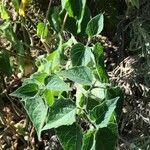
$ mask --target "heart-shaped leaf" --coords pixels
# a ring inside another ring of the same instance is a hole
[[[104,19],[103,14],[100,14],[91,19],[87,25],[86,32],[89,37],[92,37],[96,35],[100,34],[103,29],[104,23]]]

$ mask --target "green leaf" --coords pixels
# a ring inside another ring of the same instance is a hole
[[[77,20],[81,19],[83,17],[85,4],[86,2],[86,0],[61,0],[62,9],[65,9],[69,15],[71,17],[75,18]]]
[[[40,58],[36,60],[36,65],[38,68],[38,72],[47,73],[45,74],[50,74],[51,72],[52,62],[47,60],[46,58]]]
[[[89,6],[85,6],[85,10],[83,18],[81,24],[81,33],[85,34],[85,32],[87,25],[91,18],[91,13],[89,8],[87,7]]]
[[[19,69],[23,72],[24,70],[25,56],[25,50],[22,43],[17,39],[16,40],[16,44],[13,45],[13,46],[16,50],[18,55],[17,56],[17,60]]]
[[[13,29],[12,25],[10,21],[8,21],[4,22],[0,27],[0,30],[2,30],[3,36],[8,40],[14,45],[17,44],[18,40],[17,42],[17,38],[13,30]]]
[[[22,44],[17,37],[13,30],[13,28],[12,24],[8,21],[7,21],[2,25],[0,26],[0,30],[2,30],[2,33],[5,38],[9,41],[11,42],[12,46],[13,49],[16,50],[17,55],[17,59],[18,67],[23,73],[24,65],[24,57],[25,53],[24,48]]]
[[[63,9],[65,9],[69,15],[71,17],[72,17],[77,20],[78,31],[76,32],[80,33],[81,31],[81,25],[84,15],[86,3],[86,0],[61,0],[62,8]]]
[[[62,80],[57,76],[55,75],[53,76],[48,76],[45,80],[46,89],[52,90],[55,91],[68,91],[72,89]]]
[[[12,93],[10,95],[15,97],[24,98],[22,99],[34,97],[37,93],[39,88],[38,89],[38,85],[34,83],[30,83],[22,86]]]
[[[82,66],[77,66],[79,67],[74,67],[70,69],[66,70],[64,70],[58,73],[58,75],[62,76],[71,80],[80,84],[86,85],[90,85],[92,84],[93,76],[92,72],[91,71],[88,67]]]
[[[96,35],[100,34],[103,29],[104,24],[103,26],[104,22],[103,24],[104,20],[103,14],[100,14],[91,19],[87,25],[86,32],[89,37],[92,37]]]
[[[0,34],[2,32],[4,35],[4,31],[8,29],[10,26],[10,21],[6,20],[8,21],[6,21],[2,24],[0,26],[0,32],[1,30]]]
[[[131,4],[137,8],[138,10],[140,6],[139,1],[140,0],[131,0]]]
[[[96,81],[94,85],[94,87],[91,91],[91,94],[100,99],[103,100],[105,97],[106,85],[98,81]]]
[[[56,100],[52,107],[50,108],[50,112],[48,113],[49,115],[47,119],[47,121],[45,125],[42,130],[45,130],[53,128],[57,128],[64,125],[72,125],[76,120],[76,108],[74,104],[71,100],[67,99],[58,99],[60,100]]]
[[[116,113],[117,122],[118,121],[120,120],[120,116],[122,112],[123,105],[124,101],[124,95],[122,90],[118,87],[113,87],[111,88],[107,88],[105,97],[107,98],[105,99],[112,99],[118,96],[119,97],[115,111]]]
[[[65,30],[71,33],[75,36],[77,35],[77,24],[76,23],[77,21],[73,18],[69,16],[68,16],[65,24],[64,29]],[[62,18],[64,18],[65,14],[62,14]],[[72,26],[73,24],[73,28]]]
[[[82,26],[82,22],[84,17],[86,5],[86,0],[78,0],[80,1],[75,4],[79,3],[77,4],[81,3],[80,4],[78,7],[78,9],[80,5],[81,9],[79,17],[77,21],[78,28],[77,33],[80,33],[81,31]],[[78,12],[77,10],[76,12]]]
[[[52,90],[45,90],[43,96],[44,96],[44,100],[45,99],[49,106],[52,106],[54,102],[54,94]]]
[[[29,84],[37,84],[39,86],[39,90],[43,85],[36,80],[31,78],[27,78],[23,81],[22,86]]]
[[[96,63],[96,67],[97,73],[101,82],[106,83],[110,82],[109,81],[109,80],[104,64],[104,53],[103,48],[100,43],[96,43],[94,49],[94,54]]]
[[[87,110],[91,110],[95,107],[100,104],[100,100],[95,98],[88,98],[87,101],[87,105],[86,106]]]
[[[37,28],[37,36],[40,38],[45,39],[47,37],[48,33],[48,26],[46,24],[42,23],[38,23]]]
[[[119,97],[116,97],[116,98],[109,100],[107,100],[106,105],[107,105],[107,109],[108,109],[106,113],[105,114],[104,120],[99,124],[100,129],[101,128],[106,127],[111,119],[112,116],[114,112],[117,105],[117,100],[118,102]]]
[[[98,77],[99,75],[99,80],[103,83],[109,83],[109,78],[105,68],[97,64],[96,65],[96,70]]]
[[[103,47],[100,43],[96,43],[94,47],[94,51],[95,59],[98,64],[102,66],[104,66],[104,52]]]
[[[83,66],[88,66],[86,65],[90,62],[92,53],[90,48],[89,47],[85,47],[82,43],[78,43],[74,45],[71,50],[71,56],[70,54],[72,63],[73,66],[78,66],[82,65]]]
[[[88,130],[83,136],[83,142],[82,149],[80,150],[91,150],[92,147],[94,143],[94,137],[95,131],[93,130]]]
[[[83,107],[84,103],[85,100],[83,99],[85,99],[81,90],[77,87],[76,88],[76,95],[75,93],[76,99],[76,107],[79,108],[80,108]],[[77,115],[78,114],[80,113],[80,109],[78,109]]]
[[[44,84],[44,81],[47,75],[46,73],[42,72],[37,72],[33,74],[30,76],[30,78],[35,80],[39,82],[40,84]]]
[[[42,98],[40,97],[35,97],[31,99],[25,99],[25,108],[35,128],[38,135],[38,139],[40,140],[41,132],[41,130],[44,124],[46,117],[48,108],[45,104]]]
[[[94,107],[90,113],[90,118],[94,121],[95,121],[99,128],[107,127],[107,126],[109,123],[111,117],[116,107],[117,102],[119,98],[120,97],[116,97],[116,98],[109,100],[105,101],[101,104],[96,106],[97,107]]]
[[[0,15],[3,20],[5,20],[6,18],[6,20],[10,18],[9,14],[5,6],[3,6],[5,5],[0,3]]]
[[[58,49],[53,52],[49,54],[48,53],[47,60],[50,61],[51,61],[51,72],[53,72],[54,74],[54,72],[59,70],[61,61],[61,57],[60,54],[61,56],[62,47],[62,43],[60,40],[59,44]]]
[[[50,24],[56,32],[59,32],[61,30],[62,20],[59,13],[60,13],[61,9],[60,6],[54,6],[56,7],[52,7],[49,14],[48,20]]]
[[[118,132],[116,124],[112,124],[114,123],[110,124],[109,123],[108,127],[103,128],[99,128],[99,129],[96,134],[95,139],[95,148],[93,149],[98,150],[100,150],[98,149],[103,150],[114,150],[115,148],[117,137]]]
[[[20,0],[12,0],[12,2],[17,12],[19,12],[19,6],[20,8],[19,1]]]
[[[10,64],[9,55],[5,52],[0,52],[0,75],[2,75],[11,76],[12,74],[12,69]]]
[[[82,145],[82,134],[81,130],[79,126],[75,124],[74,124],[70,126],[63,126],[57,129],[56,130],[57,135],[64,150],[80,150]]]

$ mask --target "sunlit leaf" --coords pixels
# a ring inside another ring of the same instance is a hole
[[[122,113],[122,109],[124,101],[124,96],[123,92],[120,87],[114,87],[110,88],[107,88],[105,98],[108,99],[114,99],[115,97],[119,97],[119,99],[118,99],[115,111],[117,121],[121,120],[120,119],[120,117]]]
[[[96,43],[94,47],[94,53],[96,64],[96,68],[97,74],[99,77],[100,81],[104,83],[108,83],[109,81],[109,80],[104,64],[104,53],[102,45],[100,43]]]
[[[44,95],[44,98],[50,107],[51,106],[52,106],[54,102],[55,98],[54,100],[54,92],[51,90],[47,90],[47,88],[44,92],[43,97]]]
[[[42,130],[45,130],[53,128],[57,128],[64,125],[72,125],[76,120],[76,108],[73,102],[68,99],[58,99],[60,100],[56,100],[52,107],[51,107],[49,112],[47,113],[49,114],[45,125]]]
[[[63,9],[65,9],[69,15],[71,17],[75,18],[77,21],[78,31],[76,32],[80,33],[81,31],[81,25],[84,15],[86,3],[86,0],[61,0],[62,8]]]
[[[0,14],[1,18],[5,20],[5,19],[9,19],[10,17],[6,7],[5,8],[4,4],[0,3]]]
[[[44,124],[46,117],[48,108],[45,104],[42,98],[40,97],[35,97],[31,99],[25,99],[25,108],[35,128],[38,135],[38,139],[40,140],[41,132],[41,130]]]
[[[91,94],[100,99],[103,100],[105,97],[106,85],[98,81],[96,81],[94,85],[95,87],[91,90]]]
[[[58,75],[62,76],[71,80],[80,84],[87,85],[91,85],[93,77],[91,70],[87,67],[83,66],[78,66],[80,67],[74,67],[70,69],[66,70],[64,70],[58,73]]]
[[[82,43],[78,43],[74,45],[71,50],[71,56],[70,54],[72,63],[73,66],[78,66],[82,65],[80,66],[85,66],[90,62],[92,53],[90,48],[89,47],[85,47]]]
[[[42,23],[38,23],[37,28],[37,36],[40,38],[45,39],[47,37],[48,33],[48,26],[46,24]]]
[[[25,16],[25,10],[27,6],[28,2],[28,0],[21,0],[21,2],[19,8],[19,15],[21,16]]]
[[[91,150],[93,146],[94,142],[94,138],[95,130],[88,130],[83,136],[83,141],[82,150]]]
[[[45,80],[46,89],[52,90],[55,91],[67,91],[71,90],[67,84],[57,76],[48,76]]]
[[[116,107],[118,99],[120,98],[118,97],[115,98],[110,100],[108,100],[103,102],[102,104],[98,105],[95,107],[93,109],[90,113],[90,116],[93,121],[95,121],[98,126],[98,127],[103,128],[103,127],[107,127],[107,126],[109,123],[111,117]]]
[[[12,2],[17,12],[19,12],[19,6],[20,8],[19,4],[19,0],[12,0]]]
[[[54,6],[56,7],[52,7],[50,10],[50,11],[49,15],[48,20],[55,31],[59,32],[61,30],[62,20],[62,19],[59,13],[60,13],[61,9],[60,6]]]
[[[103,29],[104,19],[103,14],[100,14],[91,19],[87,25],[86,32],[89,37],[92,37],[96,35],[100,34]]]
[[[69,15],[70,16],[78,20],[82,18],[84,13],[84,9],[86,1],[87,0],[61,0],[62,9],[65,9]]]
[[[33,79],[37,81],[41,84],[44,84],[44,81],[47,75],[46,73],[42,72],[37,72],[33,74],[30,76],[30,79]]]

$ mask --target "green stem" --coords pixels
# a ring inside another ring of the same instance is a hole
[[[44,24],[45,22],[45,26],[48,19],[49,14],[51,6],[52,0],[50,0],[48,7],[48,9],[46,15],[45,21]]]
[[[62,33],[64,29],[64,28],[68,15],[67,11],[64,17],[63,22],[62,24],[60,33]]]
[[[89,114],[88,113],[85,109],[81,109],[84,111],[84,114],[86,118],[92,126],[96,129],[97,129],[97,125],[96,127],[95,122],[93,122],[90,118]]]
[[[87,40],[86,46],[88,46],[89,45],[91,41],[91,37],[88,37],[88,42]]]

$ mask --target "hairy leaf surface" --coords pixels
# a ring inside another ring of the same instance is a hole
[[[46,118],[47,112],[48,107],[45,104],[42,98],[40,97],[35,97],[31,99],[27,99],[23,101],[25,101],[25,108],[34,126],[36,130],[38,135],[38,139],[40,139],[41,134],[41,130],[44,124]]]
[[[10,95],[15,97],[24,98],[22,99],[34,97],[37,93],[38,91],[38,85],[34,83],[28,83],[30,84],[26,84],[22,86],[12,93]]]
[[[48,76],[45,80],[46,89],[49,89],[55,91],[69,91],[70,89],[68,85],[62,80],[57,76]]]
[[[109,123],[111,117],[116,107],[118,99],[120,98],[118,97],[115,98],[110,100],[108,100],[103,102],[102,104],[98,105],[94,108],[93,109],[90,114],[91,119],[95,121],[98,126],[98,127],[103,128],[103,127],[107,127],[107,126]]]
[[[103,14],[100,14],[91,19],[87,25],[86,32],[89,37],[92,37],[96,35],[100,34],[103,29],[104,24],[103,26],[104,22],[103,24],[104,20]]]
[[[59,75],[60,75],[71,80],[80,84],[87,85],[91,85],[93,77],[91,70],[87,67],[83,66],[77,66],[79,67],[74,67],[70,69],[61,71],[60,73],[59,71]]]
[[[71,57],[72,65],[74,66],[78,66],[82,65],[80,66],[85,66],[90,62],[92,53],[90,48],[89,47],[85,47],[82,43],[78,43],[74,45],[71,50]]]
[[[76,120],[76,108],[74,104],[71,100],[67,99],[58,99],[60,100],[56,100],[52,107],[51,106],[49,113],[47,114],[49,114],[47,119],[46,124],[43,128],[42,130],[45,130],[53,128],[57,128],[64,125],[69,125],[73,124]]]

